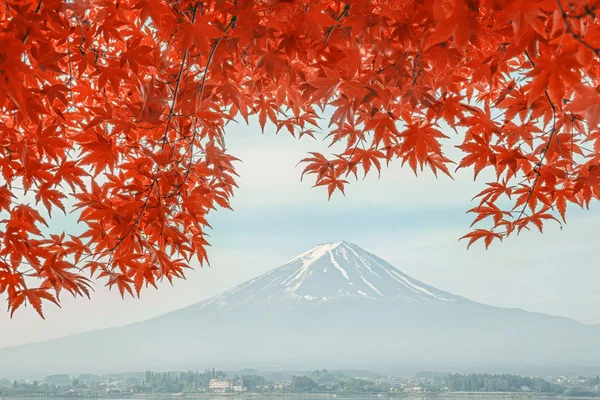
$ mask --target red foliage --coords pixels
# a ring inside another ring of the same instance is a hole
[[[344,151],[332,157],[314,153],[307,158],[303,175],[314,175],[317,186],[343,191],[348,175],[365,175],[397,158],[416,172],[426,167],[451,176],[451,165],[473,169],[476,177],[484,168],[494,169],[497,179],[476,196],[480,204],[471,210],[477,224],[488,222],[465,236],[470,244],[482,238],[486,244],[532,226],[542,230],[543,220],[565,218],[568,203],[585,207],[600,196],[600,88],[598,84],[600,46],[599,1],[595,0],[234,0],[6,0],[0,10],[0,154],[0,292],[6,295],[10,313],[27,302],[41,314],[43,300],[57,303],[62,290],[76,296],[89,294],[90,279],[101,279],[132,295],[164,278],[182,277],[191,259],[206,260],[206,215],[212,208],[228,207],[235,185],[234,157],[225,151],[225,124],[235,118],[257,115],[262,128],[269,121],[293,134],[313,136],[318,117],[316,108],[331,107],[330,139],[346,146]],[[31,192],[48,213],[63,211],[72,199],[86,229],[82,235],[49,235],[44,217],[23,198]],[[449,126],[461,135],[463,158],[452,161],[443,152]]]

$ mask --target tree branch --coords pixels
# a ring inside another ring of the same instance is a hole
[[[583,39],[581,35],[575,32],[572,27],[568,20],[569,16],[565,10],[560,0],[556,0],[559,8],[561,12],[564,23],[567,30],[571,35],[574,39],[593,52],[596,56],[600,56],[600,50],[594,47]],[[586,15],[588,15],[586,9]],[[592,15],[596,15],[592,13]]]
[[[165,144],[166,144],[168,132],[170,128],[171,120],[172,116],[173,116],[178,94],[180,89],[180,85],[186,61],[189,53],[189,48],[184,53],[177,78],[175,83],[175,87],[173,96],[173,100],[170,108],[169,113],[166,118],[166,122],[165,131],[163,137],[163,143],[162,147],[164,148]],[[192,15],[191,21],[192,25],[195,21],[198,6],[197,2],[194,7]]]
[[[349,12],[350,8],[350,4],[346,4],[343,10],[339,15],[336,20],[336,22],[340,22],[343,16],[345,15]],[[327,43],[336,27],[340,26],[337,24],[331,27],[328,32],[324,41],[324,44],[328,44]]]
[[[547,152],[550,146],[553,139],[557,135],[556,122],[556,109],[554,104],[551,99],[547,90],[545,90],[545,95],[551,107],[553,114],[553,126],[550,132],[548,140],[542,152],[541,158],[534,168],[534,172],[536,173],[536,177],[531,188],[530,188],[528,196],[522,210],[521,211],[517,220],[521,219],[524,214],[526,209],[529,204],[535,190],[538,184],[539,179],[541,175],[540,173],[540,169],[546,157]],[[533,67],[535,67],[535,64],[526,50],[524,53]]]

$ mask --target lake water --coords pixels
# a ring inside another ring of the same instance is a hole
[[[124,397],[119,398],[115,397],[102,397],[98,399],[115,400],[165,400],[169,399],[173,400],[178,399],[201,400],[224,400],[226,399],[237,400],[322,400],[326,399],[333,400],[364,400],[387,399],[410,399],[414,400],[427,399],[452,400],[505,400],[509,399],[530,400],[548,400],[567,399],[565,397],[518,393],[501,394],[470,394],[466,395],[456,394],[448,394],[414,395],[410,396],[399,394],[393,395],[383,394],[379,395],[375,394],[371,395],[315,394],[310,394],[302,395],[298,394],[288,395],[261,394],[245,395],[231,395],[205,394],[197,396],[188,395],[186,396],[146,396]],[[35,397],[27,398],[9,397],[4,400],[18,399],[19,400],[57,400],[62,398],[54,397]],[[76,397],[65,397],[61,399],[80,400]],[[93,399],[88,397],[86,400]],[[573,397],[569,399],[578,399]],[[585,398],[589,400],[594,398]]]

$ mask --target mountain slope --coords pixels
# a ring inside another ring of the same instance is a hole
[[[221,309],[227,309],[245,304],[249,302],[265,304],[272,308],[284,308],[295,307],[302,303],[315,304],[340,300],[345,298],[360,297],[373,301],[421,303],[430,302],[452,302],[461,301],[459,297],[437,290],[409,277],[383,260],[355,245],[343,241],[319,245],[291,260],[282,266],[199,304],[192,307],[201,309],[212,306]]]
[[[111,372],[152,369],[158,370],[200,368],[213,365],[223,368],[268,367],[283,365],[293,368],[363,368],[391,370],[403,367],[452,370],[473,368],[478,369],[513,370],[517,367],[532,369],[547,365],[567,366],[578,368],[600,365],[600,329],[568,319],[529,312],[487,306],[436,289],[409,277],[383,260],[353,244],[338,242],[319,245],[278,268],[214,297],[186,308],[145,321],[122,327],[87,333],[31,345],[0,349],[0,376],[28,376],[64,372]]]

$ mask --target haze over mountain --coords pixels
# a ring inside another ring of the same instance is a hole
[[[217,367],[230,369],[250,367],[275,368],[365,368],[388,371],[413,369],[523,371],[549,367],[584,369],[600,365],[600,328],[565,318],[483,305],[431,287],[408,276],[385,261],[353,244],[338,242],[319,245],[295,258],[278,268],[200,303],[142,322],[29,345],[0,349],[0,376],[18,377],[62,373],[100,373],[149,369],[160,370]]]

